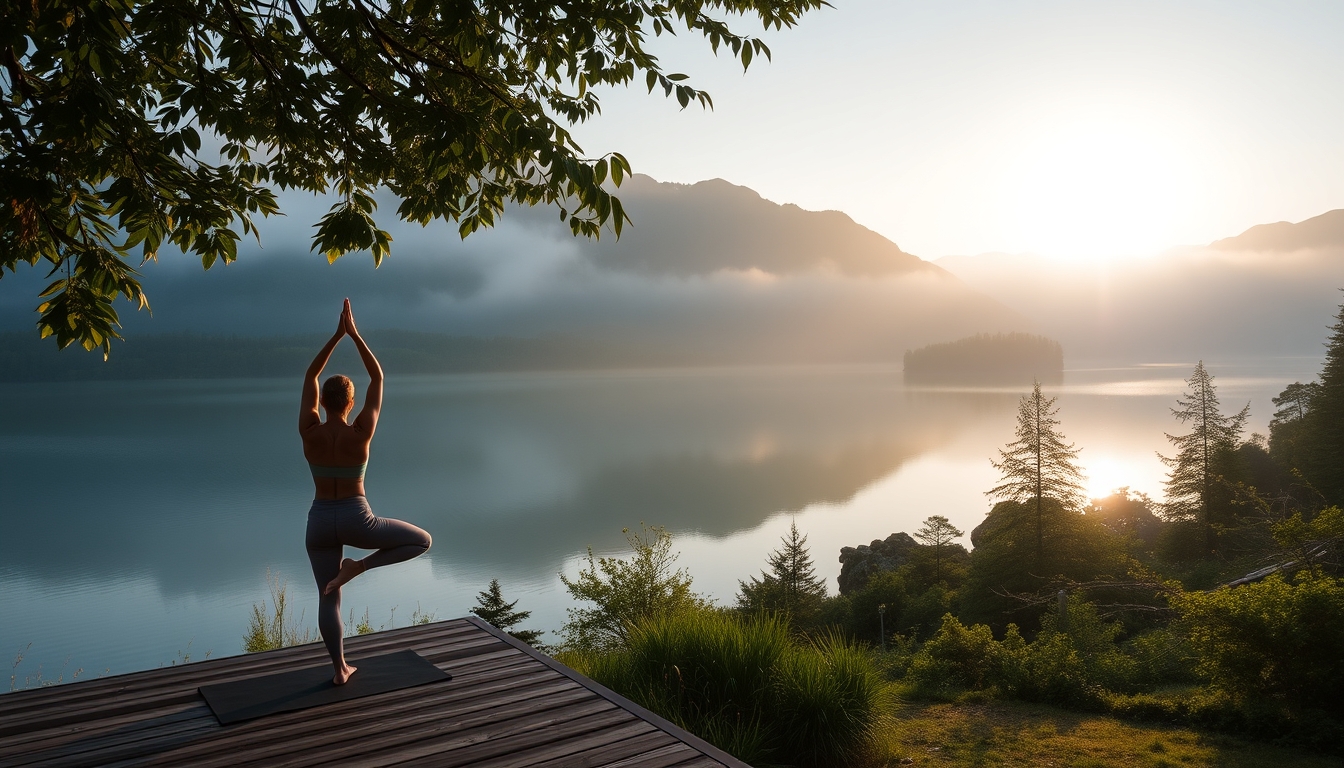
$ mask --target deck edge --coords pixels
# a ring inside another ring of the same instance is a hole
[[[474,615],[461,618],[530,656],[582,686],[702,752],[705,756],[723,763],[728,768],[753,768],[746,763],[679,726],[552,658]]]

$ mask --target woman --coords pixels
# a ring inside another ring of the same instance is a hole
[[[340,608],[340,587],[368,569],[409,560],[429,550],[432,539],[426,531],[406,522],[374,516],[366,499],[363,479],[382,401],[383,373],[375,356],[359,334],[347,298],[337,331],[309,365],[303,386],[299,430],[315,484],[315,497],[307,520],[306,547],[319,591],[318,626],[335,668],[334,684],[345,684],[357,669],[347,664],[343,656],[343,625]],[[353,381],[342,375],[331,376],[321,387],[320,402],[328,418],[322,422],[319,411],[319,378],[334,348],[346,334],[355,344],[371,379],[364,406],[352,424],[347,421],[355,396]],[[361,560],[343,558],[345,546],[377,550]]]

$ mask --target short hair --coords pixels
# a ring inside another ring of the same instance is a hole
[[[321,404],[330,412],[342,413],[347,410],[353,401],[355,392],[354,382],[349,378],[340,374],[329,377],[324,383],[321,390]]]

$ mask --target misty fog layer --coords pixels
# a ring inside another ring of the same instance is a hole
[[[1322,343],[1344,294],[1344,209],[1294,224],[1284,222],[1254,227],[1242,235],[1202,247],[1175,248],[1155,257],[1090,265],[1057,262],[1031,255],[989,254],[940,258],[937,263],[970,285],[1030,317],[1043,333],[1064,343],[1066,359],[1192,360],[1203,357],[1322,356]]]
[[[127,335],[186,331],[209,334],[262,335],[321,332],[333,327],[342,297],[351,297],[361,326],[487,336],[569,335],[659,348],[670,362],[897,361],[908,347],[982,331],[1030,329],[1026,320],[838,212],[812,212],[763,200],[753,191],[718,180],[691,185],[662,184],[636,175],[620,189],[633,221],[618,241],[609,231],[597,242],[574,238],[552,209],[510,209],[499,226],[461,241],[447,223],[424,228],[395,222],[394,201],[384,200],[382,222],[394,235],[393,253],[376,271],[367,255],[350,254],[329,266],[321,255],[310,253],[303,225],[321,216],[323,204],[310,198],[286,200],[288,217],[265,223],[261,247],[241,247],[238,262],[206,271],[184,256],[167,254],[141,271],[154,313],[134,312],[121,302]],[[31,330],[42,277],[38,270],[26,270],[0,281],[0,329]]]

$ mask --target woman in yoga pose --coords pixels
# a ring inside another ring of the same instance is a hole
[[[359,334],[347,298],[337,331],[309,365],[303,385],[299,430],[315,484],[315,498],[307,518],[306,547],[319,591],[318,626],[335,668],[334,684],[344,684],[357,669],[345,663],[343,655],[343,625],[340,607],[341,587],[368,569],[409,560],[428,551],[432,537],[425,531],[404,521],[375,517],[366,499],[363,479],[382,401],[383,375],[377,359]],[[325,423],[319,413],[319,378],[336,345],[347,334],[355,344],[371,379],[363,407],[352,423],[347,422],[354,400],[354,382],[338,374],[327,379],[320,387],[320,405],[327,411]],[[345,545],[376,551],[361,560],[343,558]]]

